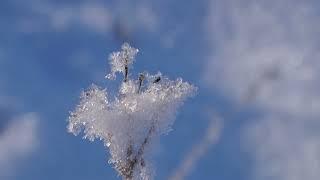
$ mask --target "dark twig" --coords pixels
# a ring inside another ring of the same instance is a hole
[[[152,82],[154,83],[158,83],[161,79],[161,77],[159,76]]]
[[[135,167],[140,163],[140,164],[143,168],[145,165],[145,161],[142,157],[146,147],[148,144],[155,130],[155,124],[153,124],[150,128],[147,135],[139,148],[136,155],[132,158],[133,152],[133,147],[131,142],[127,150],[127,161],[123,164],[118,165],[118,170],[123,177],[127,180],[132,180]]]
[[[126,62],[126,65],[125,65],[125,76],[124,76],[124,82],[127,82],[128,81],[128,66]],[[127,62],[127,61],[126,61]]]
[[[139,78],[138,92],[139,93],[140,93],[143,82],[145,78],[145,75],[142,73],[140,73]]]

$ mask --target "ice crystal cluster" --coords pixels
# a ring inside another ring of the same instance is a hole
[[[111,69],[111,73],[105,77],[109,79],[116,79],[116,73],[122,73],[124,77],[116,97],[109,95],[106,89],[102,89],[95,85],[93,85],[86,91],[82,93],[80,104],[76,107],[75,111],[70,113],[68,131],[76,135],[83,132],[84,138],[92,141],[96,139],[102,140],[109,151],[111,156],[109,161],[122,177],[127,180],[136,180],[141,179],[146,180],[153,179],[153,175],[151,165],[146,158],[146,152],[154,139],[163,134],[168,133],[174,121],[177,110],[187,98],[193,96],[197,88],[184,81],[180,78],[176,80],[171,80],[159,73],[152,75],[145,72],[139,74],[137,78],[133,79],[129,79],[129,70],[133,63],[138,52],[138,50],[125,43],[122,46],[122,51],[112,53],[109,58]]]

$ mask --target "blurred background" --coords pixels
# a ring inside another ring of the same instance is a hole
[[[176,180],[182,179],[259,180],[318,180],[320,176],[320,90],[320,60],[320,22],[320,3],[314,0],[301,1],[295,0],[197,0],[179,0],[175,1],[165,0],[80,0],[76,1],[66,0],[1,0],[0,5],[0,180],[64,180],[69,179],[88,180],[121,179],[107,162],[109,155],[100,141],[92,143],[67,133],[66,128],[69,111],[73,110],[79,99],[80,92],[93,83],[111,90],[116,87],[104,78],[110,71],[107,61],[109,53],[119,50],[122,43],[127,42],[140,50],[132,72],[136,73],[146,70],[153,73],[160,71],[171,78],[181,77],[199,88],[197,96],[187,101],[178,114],[172,132],[160,139],[153,152],[153,162],[156,172],[155,180],[169,179]]]

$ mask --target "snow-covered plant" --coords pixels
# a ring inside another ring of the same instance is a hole
[[[95,85],[93,85],[86,91],[82,93],[80,104],[76,107],[75,111],[70,113],[68,131],[76,135],[83,131],[84,133],[84,138],[90,140],[99,139],[103,141],[111,156],[109,161],[122,177],[127,180],[140,179],[148,180],[153,179],[153,175],[151,165],[146,159],[146,150],[154,139],[162,134],[168,133],[174,121],[177,110],[187,98],[193,96],[197,88],[184,81],[180,77],[176,80],[171,80],[159,73],[151,75],[146,72],[140,73],[137,79],[135,80],[129,78],[129,71],[139,50],[132,47],[127,43],[123,43],[121,51],[112,53],[109,58],[111,67],[111,73],[105,77],[109,79],[115,79],[117,72],[123,73],[124,77],[116,97],[111,100],[106,89],[102,89]]]

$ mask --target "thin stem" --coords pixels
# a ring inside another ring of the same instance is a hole
[[[128,146],[127,153],[127,162],[123,165],[119,167],[119,170],[121,174],[125,180],[132,180],[133,178],[133,176],[134,170],[138,163],[143,167],[145,166],[145,162],[143,158],[142,158],[144,151],[150,140],[155,130],[155,124],[153,123],[149,130],[147,135],[139,148],[137,153],[132,159],[133,149],[132,143]]]
[[[138,95],[140,93],[143,82],[145,78],[145,75],[142,73],[140,73],[139,78],[138,92]]]
[[[128,65],[126,63],[125,68],[125,73],[124,82],[127,82],[128,80]]]

